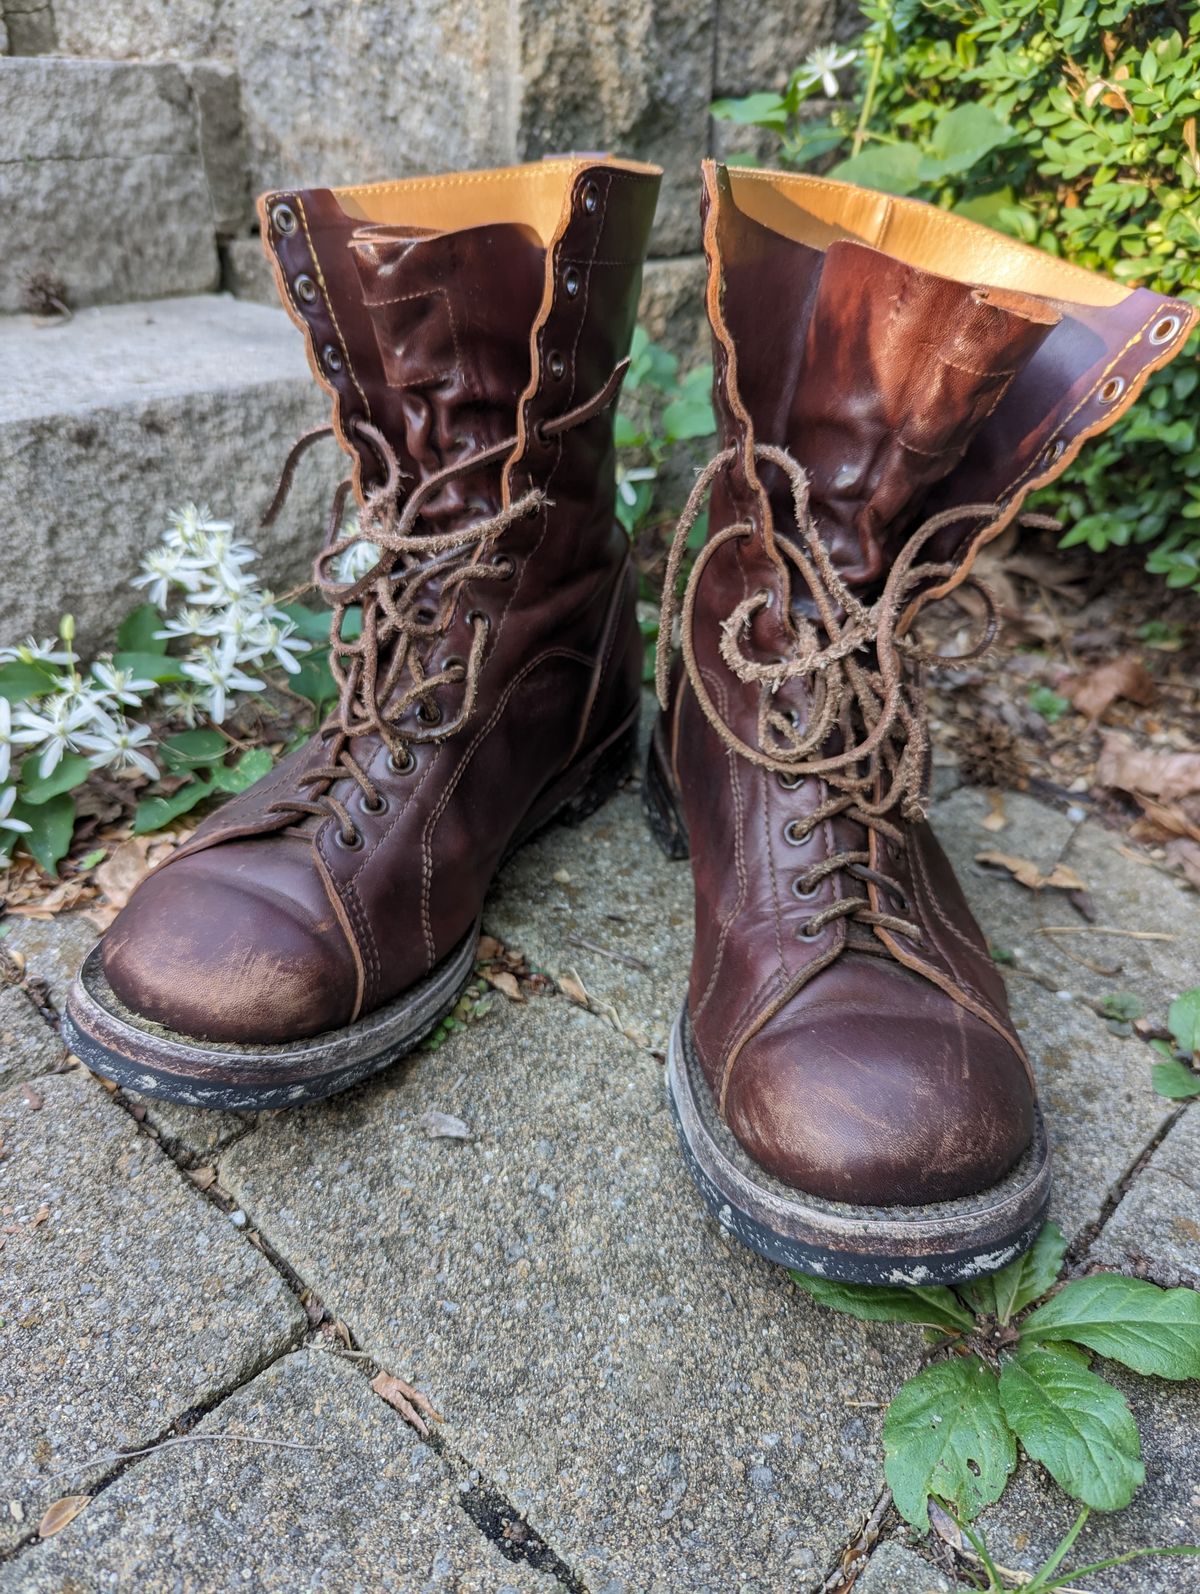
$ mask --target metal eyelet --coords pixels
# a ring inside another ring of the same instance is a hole
[[[582,207],[587,214],[594,214],[599,204],[599,193],[597,185],[593,182],[589,182],[583,189],[582,198]]]
[[[280,234],[285,236],[293,234],[297,227],[297,218],[295,213],[289,205],[282,203],[273,208],[271,217],[272,223],[276,231]]]
[[[369,801],[364,794],[361,800],[360,806],[365,813],[375,816],[380,815],[387,811],[389,804],[387,798],[381,794],[377,794],[374,802]]]
[[[441,723],[444,717],[440,704],[434,703],[421,703],[417,709],[417,716],[424,723],[431,726]]]
[[[814,941],[818,939],[824,927],[823,925],[814,930],[811,926],[811,921],[807,921],[799,926],[795,932],[796,938],[805,941]]]
[[[317,285],[311,276],[303,273],[294,278],[293,288],[298,299],[307,305],[315,302],[318,296]]]
[[[466,620],[469,625],[473,625],[478,621],[482,621],[485,628],[485,630],[490,629],[491,621],[490,617],[484,612],[478,609],[472,609],[466,615]]]
[[[566,362],[564,357],[559,351],[552,351],[547,358],[547,368],[552,378],[560,381],[566,372]]]
[[[568,297],[577,297],[582,283],[581,273],[573,265],[566,269],[563,278],[563,286]]]
[[[799,788],[805,777],[798,773],[786,774],[782,772],[777,772],[777,779],[781,788],[787,791],[793,791]]]
[[[492,561],[494,566],[500,574],[500,579],[507,581],[511,579],[515,572],[516,567],[513,559],[505,554],[497,554]]]
[[[465,674],[466,666],[466,660],[460,655],[454,654],[446,657],[442,665],[442,670],[447,671],[456,669],[462,670]]]
[[[1173,314],[1165,317],[1156,324],[1149,334],[1149,341],[1157,345],[1165,343],[1175,336],[1181,324],[1179,316]]]
[[[431,624],[437,619],[437,610],[427,605],[420,605],[416,610],[416,618],[420,624]]]
[[[352,829],[350,837],[346,838],[340,827],[335,832],[336,843],[347,851],[355,851],[361,849],[363,845],[363,837],[357,829]]]
[[[793,847],[800,847],[806,844],[811,838],[813,834],[813,825],[802,825],[801,821],[793,819],[784,827],[784,837],[786,842]]]
[[[342,353],[335,345],[330,344],[325,346],[322,352],[322,360],[327,370],[334,374],[340,373],[344,368],[344,359]]]
[[[820,882],[815,883],[812,887],[805,889],[802,885],[802,877],[796,877],[791,884],[791,892],[794,898],[799,901],[812,901],[820,894]]]
[[[1100,403],[1111,404],[1121,397],[1125,390],[1126,384],[1125,379],[1119,376],[1112,376],[1101,387],[1099,394]]]
[[[387,760],[387,767],[390,772],[397,775],[404,775],[410,773],[415,766],[416,760],[410,748],[405,747],[403,763],[398,763],[394,753],[389,752]]]
[[[1052,441],[1047,447],[1044,454],[1044,464],[1048,466],[1054,464],[1062,455],[1065,451],[1066,445],[1065,440],[1059,438]]]

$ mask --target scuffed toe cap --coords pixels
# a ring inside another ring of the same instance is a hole
[[[822,1198],[861,1205],[918,1205],[980,1193],[1004,1178],[1029,1146],[1035,1127],[1035,1095],[1021,1056],[1001,1034],[926,981],[899,966],[872,959],[868,980],[852,954],[826,970],[746,1044],[733,1069],[724,1110],[731,1130],[756,1163],[788,1185]]]
[[[103,971],[117,998],[134,1013],[183,1035],[204,1040],[250,1044],[288,1043],[346,1023],[352,1017],[358,990],[354,956],[317,872],[311,867],[309,843],[301,838],[273,837],[234,841],[183,858],[145,880],[105,934],[101,950]]]

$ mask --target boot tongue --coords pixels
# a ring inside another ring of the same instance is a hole
[[[788,448],[809,474],[815,523],[844,581],[868,589],[885,577],[931,486],[951,475],[978,430],[1060,317],[1044,300],[1016,292],[962,284],[918,269],[861,243],[839,239],[826,250],[811,307],[786,426]],[[777,526],[794,527],[789,491],[771,482],[771,498]]]
[[[372,326],[387,390],[377,422],[400,455],[402,465],[418,481],[516,434],[518,402],[530,375],[530,334],[543,294],[544,251],[535,233],[517,224],[500,224],[450,232],[377,224],[356,227],[348,243],[361,285],[363,305]],[[501,467],[494,465],[451,481],[426,503],[422,519],[442,531],[501,508]]]

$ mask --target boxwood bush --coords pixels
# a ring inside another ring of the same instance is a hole
[[[853,54],[819,51],[799,66],[784,90],[716,104],[717,117],[768,130],[780,165],[826,169],[831,176],[945,205],[1115,279],[1200,301],[1200,4],[1158,5],[1132,0],[869,0],[862,7],[866,25]],[[1112,547],[1144,546],[1147,567],[1176,588],[1200,589],[1200,439],[1197,434],[1197,339],[1177,362],[1152,378],[1140,403],[1040,498],[1039,507],[1063,518],[1065,545],[1085,544],[1098,554]],[[830,61],[856,84],[849,99],[828,102]]]

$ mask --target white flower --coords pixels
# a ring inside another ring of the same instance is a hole
[[[185,606],[174,616],[167,617],[162,628],[154,633],[156,639],[188,638],[204,634],[203,629],[211,624],[213,618],[211,611]]]
[[[835,45],[814,47],[804,59],[802,73],[797,79],[799,88],[808,88],[820,81],[827,97],[832,98],[837,97],[840,91],[836,73],[856,59],[857,52],[853,50],[841,50]]]
[[[333,561],[332,570],[337,580],[348,585],[352,584],[368,573],[380,560],[380,550],[377,545],[365,538],[351,544]]]
[[[41,779],[47,778],[57,766],[66,752],[75,749],[77,734],[95,718],[96,709],[74,693],[64,693],[42,699],[42,713],[27,705],[20,705],[16,715],[19,730],[12,735],[12,742],[40,746],[38,774]]]
[[[19,736],[15,737],[12,733],[12,714],[11,705],[8,700],[0,698],[0,785],[7,781],[11,767],[12,747],[21,745]]]
[[[75,662],[76,655],[68,647],[64,648],[60,647],[56,639],[45,639],[39,642],[31,635],[20,645],[0,650],[0,662],[46,663],[70,666]]]
[[[296,634],[296,624],[280,611],[272,611],[272,617],[266,621],[256,634],[256,644],[260,650],[257,657],[273,656],[280,667],[290,674],[297,674],[301,667],[294,655],[311,651],[311,644]]]
[[[183,549],[161,545],[145,555],[141,562],[142,574],[132,579],[132,586],[145,587],[148,601],[160,609],[167,603],[171,586],[177,585],[189,590],[196,584],[195,572],[186,562]]]
[[[156,778],[159,772],[152,760],[139,749],[152,738],[149,726],[139,723],[130,724],[123,716],[98,714],[93,722],[92,731],[77,733],[76,740],[79,746],[91,755],[89,761],[93,768],[114,767],[120,771],[133,766],[152,779]]]
[[[156,689],[156,683],[148,679],[135,678],[134,671],[119,669],[109,661],[100,661],[93,664],[91,672],[102,688],[99,692],[93,691],[93,699],[106,705],[122,704],[136,707],[140,705],[142,697],[153,693]]]
[[[237,690],[255,692],[263,690],[265,683],[247,676],[238,669],[234,644],[227,638],[218,648],[206,647],[199,650],[195,658],[185,661],[182,666],[185,675],[207,689],[207,710],[214,723],[221,724],[226,717],[228,692]]]
[[[167,530],[164,534],[163,541],[167,546],[177,548],[189,554],[194,554],[205,547],[210,536],[215,533],[229,533],[233,530],[232,522],[215,519],[207,505],[200,506],[190,502],[169,513]]]
[[[0,829],[5,829],[18,833],[29,833],[32,828],[29,824],[22,820],[10,817],[17,796],[16,787],[9,786],[0,791]]]
[[[618,472],[618,491],[624,503],[631,508],[637,503],[636,483],[655,480],[657,473],[656,468],[649,466],[636,468],[621,468]]]
[[[181,719],[190,727],[195,727],[205,712],[208,695],[202,688],[188,684],[180,684],[163,693],[162,702],[172,717]]]

